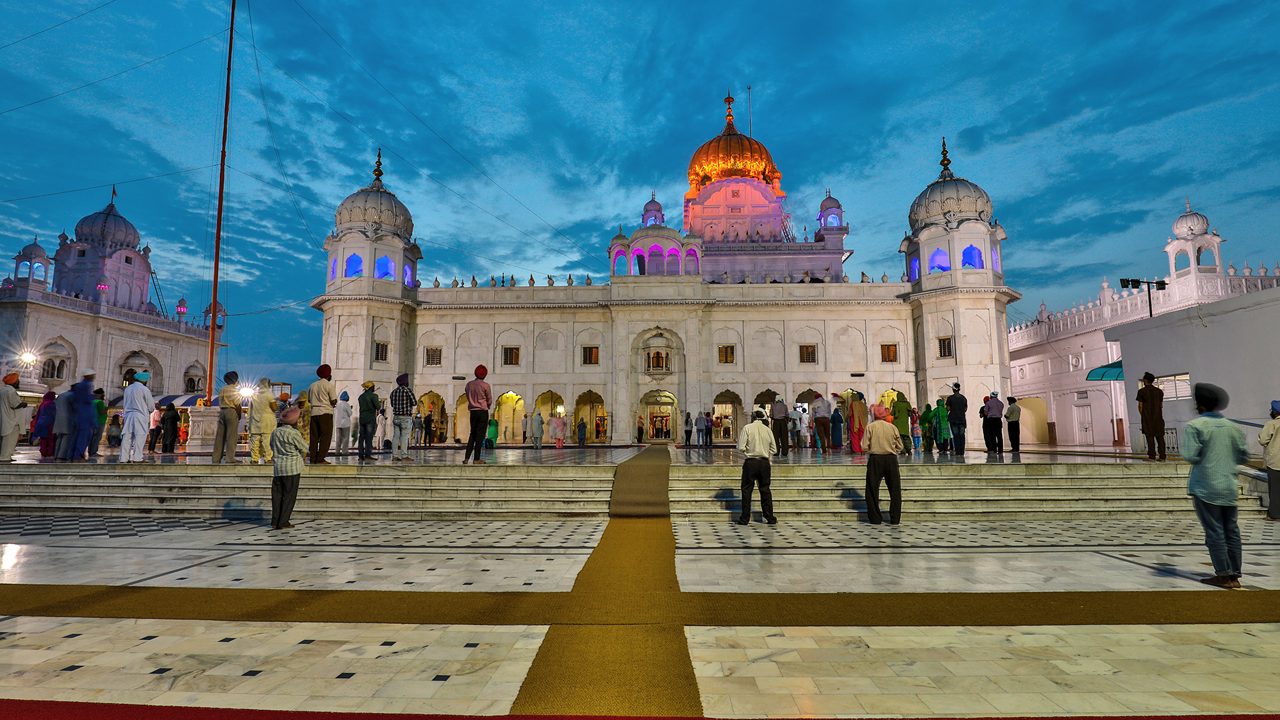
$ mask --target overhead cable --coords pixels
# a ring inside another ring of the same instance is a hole
[[[62,26],[80,18],[102,9],[117,2],[119,0],[107,0],[107,1],[73,16],[34,32],[4,44],[0,46],[0,50],[4,50]]]

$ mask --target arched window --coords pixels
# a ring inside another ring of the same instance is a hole
[[[408,288],[413,286],[412,268],[409,264],[405,264],[403,268],[403,279],[404,283]]]
[[[665,267],[665,274],[671,276],[676,276],[680,275],[680,260],[681,256],[679,248],[672,248],[667,253]]]
[[[685,273],[691,275],[696,275],[700,273],[700,266],[699,257],[695,249],[689,248],[685,254]]]
[[[991,251],[993,266],[993,271],[997,273],[1002,273],[1002,269],[999,248],[994,246]]]
[[[920,261],[918,256],[913,256],[910,261],[909,268],[909,279],[911,282],[915,282],[919,280],[920,272]]]
[[[613,274],[616,276],[624,276],[629,274],[629,265],[627,261],[626,253],[620,252],[615,255],[613,266]]]
[[[15,277],[29,277],[31,270],[31,263],[27,261],[23,261],[18,265]]]
[[[1196,250],[1196,266],[1217,266],[1216,255],[1211,249],[1202,247]]]
[[[337,269],[338,261],[336,257],[331,261],[331,265],[329,275],[329,280],[331,281],[337,278]]]
[[[393,260],[387,256],[381,256],[376,260],[375,267],[375,279],[384,279],[395,280],[395,264]]]
[[[977,269],[984,269],[983,256],[980,249],[971,244],[962,251],[962,268]]]
[[[830,227],[834,227],[839,226],[839,219],[838,214],[834,212],[828,215],[826,224]]]
[[[646,258],[642,251],[638,251],[635,257],[635,261],[636,275],[646,275]]]
[[[34,279],[43,281],[46,276],[46,267],[45,263],[35,263],[32,267],[32,276]]]
[[[345,262],[344,273],[344,277],[349,278],[363,276],[363,262],[362,257],[358,254],[353,254],[348,256]]]
[[[951,268],[948,254],[944,248],[937,248],[929,257],[929,273],[942,272],[950,271]]]
[[[41,374],[41,378],[52,378],[56,377],[56,370],[57,364],[55,360],[50,359],[44,361],[42,365]]]
[[[661,246],[655,245],[650,248],[647,267],[649,274],[656,275],[660,275],[665,274],[663,250]]]

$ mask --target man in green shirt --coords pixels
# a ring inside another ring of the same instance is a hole
[[[96,415],[95,425],[92,431],[88,449],[90,458],[97,457],[101,439],[107,423],[108,413],[105,401],[105,392],[103,388],[98,388],[93,391],[93,405]]]
[[[1199,382],[1193,388],[1193,395],[1199,416],[1186,424],[1181,445],[1182,455],[1191,465],[1187,491],[1192,498],[1196,513],[1205,533],[1205,540],[1216,575],[1200,579],[1204,583],[1228,589],[1239,588],[1242,569],[1242,543],[1237,518],[1237,465],[1248,460],[1248,452],[1243,432],[1219,412],[1228,405],[1228,395],[1221,387]]]

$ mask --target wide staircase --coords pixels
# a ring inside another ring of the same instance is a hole
[[[293,518],[375,520],[477,519],[510,520],[561,518],[606,519],[615,469],[612,465],[526,466],[334,465],[321,467],[307,466]],[[40,465],[7,465],[0,474],[0,514],[87,515],[163,515],[262,521],[270,517],[271,470],[269,466],[149,465]]]
[[[913,521],[1138,518],[1186,517],[1191,505],[1186,493],[1188,465],[1181,463],[1132,463],[990,464],[902,465],[903,515]],[[835,464],[831,465],[775,465],[772,470],[772,489],[776,513],[792,520],[851,520],[865,516],[865,465]],[[740,508],[740,469],[730,465],[671,465],[670,500],[672,521],[724,521],[737,516]],[[1240,516],[1261,517],[1264,513],[1258,496],[1245,489],[1247,480],[1241,479]],[[888,492],[883,486],[880,491],[881,510],[888,513]],[[752,504],[758,515],[758,493]]]

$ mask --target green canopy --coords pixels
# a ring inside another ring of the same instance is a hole
[[[1096,368],[1089,371],[1086,377],[1086,381],[1123,381],[1124,377],[1121,359]]]

